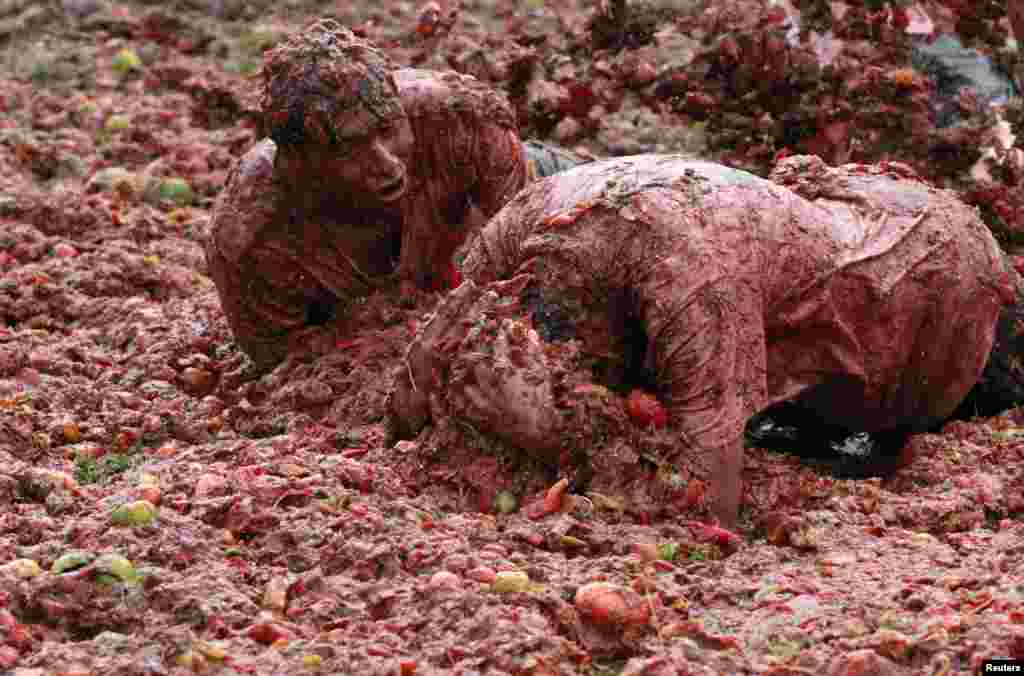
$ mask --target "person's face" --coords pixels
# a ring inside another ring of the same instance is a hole
[[[404,196],[409,184],[408,167],[412,155],[414,139],[408,118],[403,115],[384,120],[370,120],[360,114],[361,120],[350,121],[338,127],[338,142],[308,147],[303,152],[302,162],[312,183],[318,183],[358,204],[387,205]]]

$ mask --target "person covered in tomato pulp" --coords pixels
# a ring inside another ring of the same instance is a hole
[[[643,155],[588,163],[529,185],[469,240],[462,271],[466,281],[445,298],[411,343],[389,399],[389,424],[396,438],[415,436],[427,425],[449,416],[539,457],[556,458],[585,422],[573,419],[575,389],[563,386],[554,375],[574,369],[560,362],[557,341],[578,341],[580,350],[608,363],[593,376],[607,388],[649,382],[665,407],[680,453],[705,460],[710,514],[726,527],[736,526],[740,504],[745,425],[752,416],[780,402],[797,401],[809,413],[852,432],[910,433],[927,429],[951,415],[983,374],[1000,324],[1019,316],[1020,281],[975,209],[960,202],[953,193],[928,186],[903,164],[827,166],[816,156],[783,159],[768,180],[720,165],[673,156]],[[1021,394],[1018,372],[1007,382]],[[602,440],[582,440],[590,448]]]
[[[468,75],[396,68],[386,55],[330,18],[314,22],[264,55],[261,108],[268,137],[255,144],[233,167],[214,208],[206,250],[207,264],[237,342],[259,367],[273,366],[299,345],[334,344],[328,323],[344,313],[345,304],[382,286],[405,281],[426,290],[447,288],[453,281],[452,255],[469,233],[506,203],[532,177],[528,154],[551,155],[520,143],[512,109],[501,95]]]

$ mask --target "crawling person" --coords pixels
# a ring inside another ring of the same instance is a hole
[[[342,314],[345,303],[391,281],[404,280],[425,289],[445,288],[451,283],[451,255],[475,224],[480,225],[525,185],[535,167],[539,173],[557,170],[574,160],[540,145],[523,146],[517,136],[513,110],[500,95],[469,76],[396,68],[382,52],[330,19],[316,21],[264,55],[261,108],[268,137],[251,148],[235,165],[214,208],[206,252],[208,266],[237,342],[260,367],[280,361],[296,344],[309,343],[332,317]]]
[[[670,428],[684,451],[706,458],[711,513],[726,527],[735,527],[740,501],[744,425],[751,416],[778,402],[796,400],[813,414],[853,432],[906,433],[927,429],[950,415],[983,373],[1003,307],[1015,300],[1017,279],[975,209],[924,183],[903,165],[827,167],[817,156],[798,156],[780,162],[770,181],[724,166],[672,156],[643,155],[585,164],[527,187],[469,241],[463,272],[467,281],[446,297],[410,347],[390,400],[391,426],[401,436],[413,436],[430,421],[451,415],[526,451],[554,458],[579,424],[565,398],[574,396],[557,382],[560,340],[576,339],[582,351],[602,358],[603,385],[650,383],[668,411]]]

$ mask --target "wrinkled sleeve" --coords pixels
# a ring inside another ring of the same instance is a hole
[[[747,419],[757,411],[764,399],[766,386],[764,333],[760,294],[738,271],[693,251],[676,252],[659,263],[639,289],[640,312],[653,348],[654,368],[673,422],[682,435],[683,447],[702,453],[711,483],[714,514],[725,524],[734,525],[740,502],[744,427]]]
[[[305,303],[293,297],[285,279],[276,279],[294,268],[276,251],[264,244],[263,234],[273,225],[276,191],[273,175],[273,143],[265,140],[246,153],[231,171],[214,208],[206,250],[207,265],[218,292],[225,315],[239,345],[258,365],[266,366],[282,360],[287,350],[285,335],[305,320]]]
[[[417,141],[412,170],[418,183],[416,193],[406,212],[403,229],[401,275],[425,287],[443,288],[451,273],[453,255],[470,233],[501,208],[526,184],[528,171],[525,155],[516,130],[514,114],[506,99],[473,78],[453,73],[437,74],[419,73],[407,78],[402,88],[403,98]]]
[[[474,202],[481,210],[486,218],[490,218],[499,210],[525,185],[527,178],[527,166],[522,145],[515,130],[494,123],[484,122],[476,133],[477,149],[475,153],[477,164],[475,170],[477,181],[471,193]]]

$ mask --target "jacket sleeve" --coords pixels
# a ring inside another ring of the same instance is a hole
[[[269,366],[281,360],[287,352],[287,334],[304,323],[306,303],[291,290],[287,276],[296,273],[296,266],[282,253],[265,244],[264,234],[273,226],[277,189],[273,176],[274,144],[266,139],[249,150],[232,169],[214,207],[206,249],[207,267],[216,287],[228,322],[240,347],[260,366]]]
[[[416,138],[417,146],[410,169],[415,185],[414,202],[408,205],[403,228],[401,275],[423,286],[441,288],[451,268],[453,255],[471,232],[484,222],[470,215],[475,211],[487,218],[493,215],[526,184],[528,171],[525,155],[516,130],[514,113],[505,98],[474,78],[452,72],[445,73],[405,70],[398,73],[397,80]]]
[[[704,464],[711,484],[712,511],[725,526],[734,527],[742,496],[743,432],[747,419],[761,407],[766,397],[766,349],[760,288],[727,258],[714,255],[716,247],[679,238],[670,254],[656,264],[637,290],[639,314],[647,329],[653,368],[671,418],[681,434],[681,448]]]
[[[272,223],[276,206],[277,189],[273,174],[276,146],[269,138],[255,145],[239,159],[229,173],[225,185],[215,204],[211,221],[208,245],[215,248],[230,263],[237,265],[247,253],[259,235]]]

